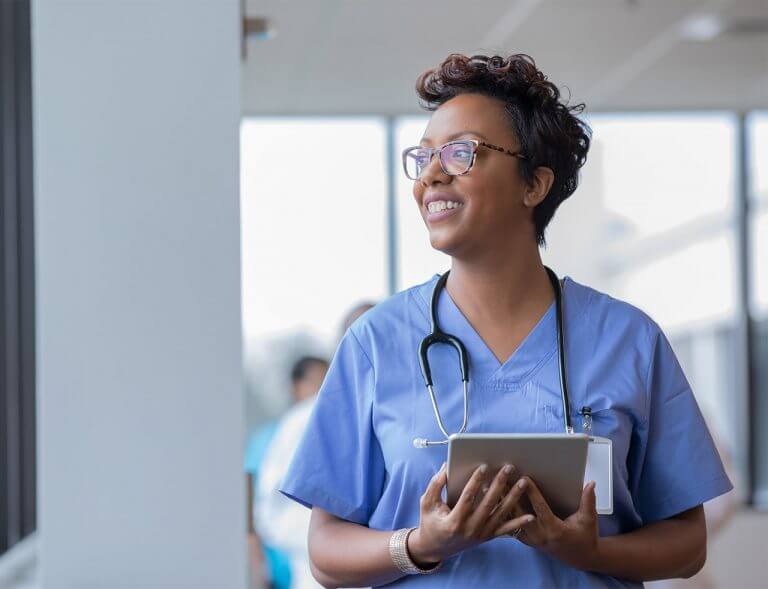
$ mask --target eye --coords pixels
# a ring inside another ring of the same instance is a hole
[[[456,157],[462,159],[469,159],[471,156],[471,151],[467,149],[463,148],[462,148],[455,150],[453,153],[454,157]]]
[[[416,151],[412,152],[411,156],[417,166],[423,167],[429,164],[431,154],[426,151]]]

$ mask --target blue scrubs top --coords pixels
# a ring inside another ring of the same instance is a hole
[[[342,339],[321,390],[310,422],[281,487],[282,493],[308,507],[315,505],[343,519],[383,531],[419,525],[419,500],[432,476],[447,458],[447,445],[414,449],[413,438],[443,439],[418,364],[418,346],[430,329],[429,306],[437,275],[427,282],[392,296],[359,318]],[[609,437],[613,442],[614,514],[598,516],[601,536],[625,533],[699,505],[732,488],[688,383],[661,328],[637,308],[565,278],[563,306],[573,425],[580,428],[579,408],[592,407],[594,435]],[[564,432],[558,364],[554,302],[507,362],[499,362],[444,290],[437,309],[441,328],[463,340],[470,357],[469,433]],[[493,539],[448,559],[438,574],[404,577],[391,584],[418,587],[638,587],[642,584],[580,571],[510,537]],[[441,414],[449,432],[458,431],[463,417],[463,397],[456,352],[447,346],[430,347],[430,360]]]

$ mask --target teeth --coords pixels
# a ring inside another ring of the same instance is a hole
[[[439,212],[448,209],[454,209],[463,206],[463,204],[458,202],[452,201],[432,201],[427,207],[429,212],[432,213]]]

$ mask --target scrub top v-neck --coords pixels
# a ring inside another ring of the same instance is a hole
[[[438,276],[389,298],[360,317],[344,335],[322,386],[308,426],[281,487],[282,493],[306,506],[317,506],[345,520],[383,531],[419,525],[419,499],[429,481],[446,459],[447,446],[413,447],[413,438],[442,439],[418,365],[418,346],[429,328],[429,301]],[[586,405],[593,409],[593,433],[613,440],[614,514],[599,517],[600,535],[620,534],[681,512],[728,491],[731,487],[692,393],[666,338],[656,324],[638,309],[566,278],[563,286],[566,345],[572,411]],[[445,291],[437,304],[441,328],[463,340],[469,354],[470,376],[468,433],[512,433],[563,432],[563,420],[557,359],[555,308],[554,302],[507,360],[500,363]],[[576,570],[512,538],[497,538],[448,559],[435,575],[404,577],[392,584],[419,587],[550,587],[637,587],[636,583]],[[449,432],[458,430],[463,417],[462,385],[455,351],[445,345],[429,349],[433,377],[443,419]]]

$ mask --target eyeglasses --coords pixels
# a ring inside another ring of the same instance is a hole
[[[481,146],[491,149],[516,158],[526,159],[526,156],[519,152],[513,152],[492,144],[472,139],[451,141],[437,148],[432,148],[417,146],[406,148],[402,154],[403,166],[406,176],[412,180],[418,181],[436,153],[442,170],[446,174],[451,176],[464,175],[471,170],[475,162],[477,150]]]

